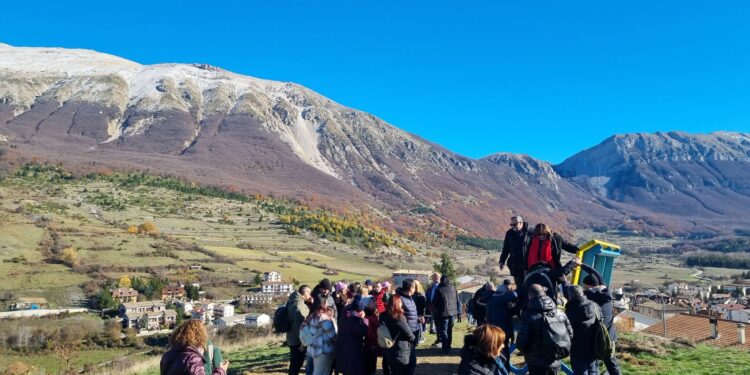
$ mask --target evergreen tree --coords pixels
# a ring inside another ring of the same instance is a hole
[[[455,283],[456,276],[456,270],[452,260],[447,252],[445,252],[441,255],[441,259],[440,263],[435,263],[433,266],[434,270],[442,275],[447,276],[449,280],[453,283]]]

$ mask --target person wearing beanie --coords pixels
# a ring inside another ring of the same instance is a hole
[[[598,305],[589,300],[584,294],[583,289],[577,285],[565,287],[564,293],[568,301],[565,307],[565,313],[573,329],[573,334],[571,342],[570,360],[574,374],[580,374],[589,375],[598,374],[598,362],[591,348],[594,348],[596,318],[601,316],[601,312]]]
[[[323,278],[315,287],[312,292],[312,296],[314,301],[320,298],[324,298],[327,299],[327,305],[333,312],[334,316],[333,317],[335,321],[341,312],[339,310],[334,300],[332,291],[333,289],[332,285],[329,279]]]
[[[365,307],[365,299],[360,295],[356,295],[350,305],[346,308],[338,328],[337,344],[335,366],[337,372],[345,375],[352,374],[363,374],[365,357],[364,348],[365,337],[368,331],[368,326],[364,311]]]
[[[602,322],[607,326],[611,340],[616,344],[617,338],[616,326],[614,325],[613,300],[612,294],[606,285],[602,276],[596,269],[586,264],[581,264],[581,269],[589,274],[583,278],[583,288],[585,296],[600,307],[601,312]],[[617,358],[613,355],[610,359],[603,361],[610,375],[619,375],[621,372]]]

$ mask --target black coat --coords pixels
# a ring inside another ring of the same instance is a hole
[[[338,330],[338,334],[336,340],[336,367],[339,373],[347,375],[364,375],[365,373],[363,358],[364,358],[364,340],[368,330],[367,322],[351,311],[347,311],[342,314],[342,318]]]
[[[477,344],[476,339],[473,335],[467,335],[464,339],[464,345],[461,351],[461,360],[458,369],[458,375],[508,375],[508,372],[504,365],[498,365],[498,361],[488,357],[476,349]],[[498,359],[501,364],[505,361],[502,356]]]
[[[543,352],[544,322],[543,315],[558,314],[563,314],[557,310],[554,301],[544,294],[543,296],[532,298],[529,302],[521,317],[521,321],[516,342],[518,347],[522,350],[527,363],[533,366],[543,366],[560,368],[560,360],[550,361]],[[569,335],[573,338],[573,330],[567,318],[563,315],[566,323],[566,327]]]
[[[472,315],[479,325],[486,323],[486,306],[487,302],[492,295],[494,291],[487,290],[483,287],[476,291],[470,303],[472,304]]]
[[[387,313],[380,314],[380,322],[386,326],[395,342],[392,348],[386,349],[385,356],[388,362],[403,365],[407,365],[409,364],[412,347],[412,342],[416,340],[416,338],[412,332],[404,316],[399,319],[394,319]]]
[[[414,302],[416,306],[417,314],[419,317],[423,317],[425,314],[427,306],[427,299],[425,295],[421,293],[417,292],[412,296]]]
[[[449,281],[444,283],[441,283],[436,292],[433,302],[433,317],[446,318],[458,315],[458,294],[454,286]]]
[[[574,334],[571,343],[571,357],[583,359],[594,359],[595,356],[592,349],[594,345],[596,316],[600,316],[599,308],[596,304],[584,297],[582,299],[567,301],[565,313],[573,329]]]
[[[552,244],[551,248],[553,261],[556,269],[559,270],[563,268],[560,261],[561,253],[563,250],[570,253],[575,254],[579,251],[579,247],[565,240],[563,237],[556,233],[552,234]],[[525,254],[523,264],[524,268],[528,271],[528,258],[533,236],[531,235],[526,237],[525,250]]]
[[[531,234],[528,227],[528,223],[524,222],[520,233],[510,229],[506,232],[499,262],[500,265],[507,263],[509,269],[514,275],[518,271],[523,272],[526,268],[524,263],[523,263],[526,258],[526,247],[527,239]]]
[[[600,273],[593,268],[587,265],[582,265],[581,268],[596,277],[600,285],[600,287],[591,288],[584,291],[585,296],[590,300],[596,303],[600,307],[602,320],[607,327],[610,337],[610,338],[614,343],[617,339],[617,335],[613,320],[614,316],[613,309],[613,298],[611,293],[607,287],[601,288],[605,285],[604,280]]]

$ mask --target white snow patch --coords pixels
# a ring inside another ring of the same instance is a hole
[[[280,133],[282,140],[289,144],[295,154],[299,157],[306,163],[327,174],[339,179],[342,179],[335,170],[322,155],[318,149],[320,124],[313,123],[306,120],[303,115],[305,111],[312,107],[299,107],[290,102],[294,106],[297,113],[297,118],[291,130],[287,130]]]

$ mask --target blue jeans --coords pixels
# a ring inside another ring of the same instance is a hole
[[[613,353],[612,357],[607,360],[603,360],[609,374],[610,375],[620,375],[621,371],[617,360],[614,353]]]
[[[445,353],[450,352],[451,348],[452,340],[452,332],[454,324],[454,316],[445,318],[441,317],[435,317],[437,333],[442,346],[442,351]]]
[[[571,356],[570,358],[571,362],[572,368],[574,375],[599,375],[598,366],[598,361],[595,359],[579,358]]]

